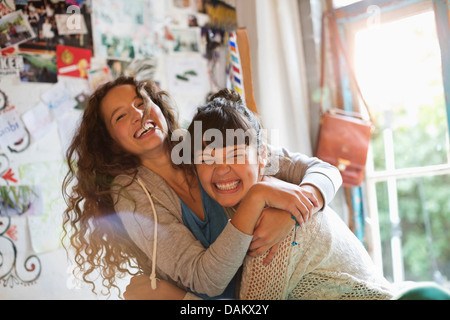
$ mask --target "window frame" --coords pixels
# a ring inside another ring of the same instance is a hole
[[[449,28],[450,4],[448,0],[412,0],[398,1],[376,0],[370,2],[370,7],[364,0],[335,10],[335,14],[340,34],[352,62],[354,47],[353,39],[358,30],[366,27],[369,19],[378,19],[382,23],[400,19],[432,9],[435,13],[438,37],[441,50],[441,55],[447,123],[450,131],[450,50],[450,32]],[[359,207],[353,210],[364,217],[363,232],[366,246],[374,261],[382,270],[383,266],[377,202],[376,183],[381,182],[386,182],[396,189],[396,181],[401,178],[425,177],[450,174],[450,163],[446,164],[412,168],[398,169],[388,169],[379,172],[374,170],[372,161],[368,161],[366,168],[366,178],[363,186],[351,188],[350,193],[353,198],[362,197]],[[352,110],[353,100],[357,95],[354,88],[350,84],[349,75],[346,69],[345,62],[340,70],[341,76],[341,90],[345,110]],[[401,240],[400,235],[394,235],[390,237],[394,249],[393,256],[397,256],[396,266],[393,271],[395,281],[404,281],[403,264],[401,257]],[[391,220],[397,218],[399,223],[398,208],[395,198],[390,205],[396,206],[391,213]],[[372,149],[369,149],[368,159],[373,159]],[[353,199],[352,203],[359,203]]]

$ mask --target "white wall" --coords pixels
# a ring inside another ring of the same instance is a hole
[[[64,202],[61,196],[61,185],[64,169],[61,129],[67,129],[70,124],[75,124],[79,117],[81,111],[74,111],[66,113],[63,118],[58,121],[53,118],[51,127],[48,133],[40,139],[31,138],[30,146],[20,153],[14,153],[2,148],[0,152],[8,157],[12,171],[19,185],[29,185],[38,186],[41,191],[43,212],[37,215],[11,217],[9,229],[5,230],[8,223],[8,218],[0,216],[0,249],[2,261],[0,261],[0,300],[13,299],[104,299],[104,297],[94,295],[86,285],[76,285],[71,273],[72,267],[60,242],[62,214],[64,209]],[[17,79],[10,79],[3,77],[0,82],[0,89],[7,94],[10,105],[14,105],[18,113],[22,115],[40,102],[43,93],[52,88],[53,84],[33,83],[24,83]],[[66,79],[62,77],[59,82],[71,84],[68,90],[82,91],[86,88],[85,81],[75,78]],[[29,257],[29,264],[24,264]],[[1,179],[3,186],[5,181]]]

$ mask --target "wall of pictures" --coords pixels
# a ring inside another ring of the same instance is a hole
[[[203,102],[209,93],[230,85],[230,63],[229,36],[236,28],[235,1],[189,0],[0,0],[0,299],[104,299],[91,293],[90,287],[76,280],[72,275],[72,264],[61,244],[62,216],[65,206],[61,193],[61,184],[66,171],[64,153],[81,116],[88,96],[102,83],[124,74],[156,81],[162,89],[169,91],[177,104],[181,124],[189,121],[195,108]],[[124,279],[122,285],[126,285],[129,279]]]

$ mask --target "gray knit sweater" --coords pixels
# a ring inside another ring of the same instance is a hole
[[[201,244],[183,224],[180,200],[177,195],[160,176],[144,167],[139,167],[138,177],[143,183],[151,195],[153,201],[157,219],[157,241],[154,248],[154,235],[155,217],[148,198],[139,184],[129,175],[120,175],[115,178],[114,185],[127,186],[115,198],[115,209],[131,238],[142,251],[152,260],[156,248],[156,273],[158,278],[170,281],[185,289],[189,288],[195,292],[212,296],[216,296],[221,294],[242,264],[252,239],[251,235],[243,234],[229,222],[218,238],[207,250]],[[280,179],[297,184],[311,184],[315,186],[321,191],[326,205],[332,200],[342,181],[339,171],[334,167],[318,159],[295,153],[290,153],[284,149],[276,151],[280,154],[279,171],[275,176]]]

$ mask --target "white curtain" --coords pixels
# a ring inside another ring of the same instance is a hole
[[[286,147],[291,151],[312,155],[309,121],[308,91],[306,85],[306,78],[299,10],[297,0],[245,0],[236,2],[238,21],[238,27],[246,27],[249,38],[252,58],[252,69],[255,98],[258,110],[268,131],[270,141],[273,145]]]

